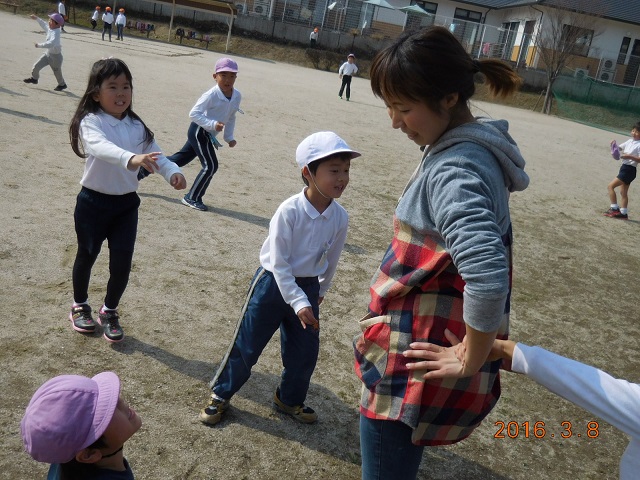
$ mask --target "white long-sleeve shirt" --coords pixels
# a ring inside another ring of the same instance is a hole
[[[342,75],[346,75],[351,76],[355,75],[358,71],[357,65],[354,63],[349,63],[348,61],[343,63],[339,69],[339,74]]]
[[[97,22],[97,21],[99,18],[100,13],[99,10],[95,9],[94,12],[92,16],[92,20]]]
[[[598,369],[547,351],[539,347],[532,347],[518,343],[513,351],[512,370],[526,375],[556,394],[589,411],[630,436],[631,440],[620,461],[620,480],[636,480],[640,474],[640,385],[617,379]]]
[[[51,29],[46,21],[40,18],[36,18],[41,27],[46,33],[46,37],[45,42],[36,44],[38,48],[46,48],[49,54],[61,54],[62,50],[61,45],[61,32],[60,28]]]
[[[155,141],[147,145],[144,141],[144,127],[140,122],[128,116],[121,120],[103,112],[96,114],[89,114],[82,119],[80,126],[80,137],[87,157],[83,176],[80,183],[85,187],[98,192],[111,195],[121,195],[137,191],[139,183],[137,177],[138,168],[131,170],[127,168],[130,158],[134,155],[162,151]],[[181,172],[178,166],[162,155],[157,158],[160,173],[168,183],[172,175]]]
[[[118,13],[118,14],[115,21],[116,25],[126,25],[126,16],[122,13]]]
[[[295,277],[319,277],[320,288],[319,295],[324,297],[329,288],[337,267],[338,261],[346,240],[348,224],[348,215],[345,209],[334,200],[325,211],[321,214],[313,207],[304,194],[305,190],[291,197],[281,204],[270,221],[269,232],[260,252],[260,262],[263,268],[273,273],[275,280],[284,299],[296,313],[302,308],[311,306],[306,294],[295,282]]]
[[[113,14],[110,12],[106,12],[102,15],[102,19],[103,23],[112,24],[114,19]]]
[[[62,18],[66,17],[66,8],[64,3],[60,2],[59,1],[58,8],[58,13],[64,17]]]
[[[191,120],[215,136],[220,132],[215,132],[215,126],[216,122],[224,123],[223,137],[226,142],[234,141],[234,133],[236,118],[236,114],[240,109],[241,96],[240,92],[234,87],[231,99],[227,98],[217,85],[203,93],[191,110],[189,116]]]

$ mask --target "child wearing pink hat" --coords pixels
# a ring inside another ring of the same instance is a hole
[[[123,445],[141,426],[141,419],[120,396],[120,380],[114,372],[102,372],[91,378],[75,375],[61,375],[47,381],[34,393],[21,422],[21,432],[25,449],[35,460],[51,464],[47,479],[60,480],[68,479],[81,480],[134,480],[133,472],[123,454]]]
[[[31,76],[23,80],[26,83],[37,84],[39,80],[40,70],[46,66],[50,66],[56,78],[58,85],[53,89],[56,91],[61,91],[67,88],[61,69],[63,60],[60,33],[60,29],[65,23],[63,16],[58,13],[49,14],[48,23],[33,14],[29,17],[37,21],[46,33],[46,38],[44,43],[35,43],[35,48],[43,48],[48,49],[33,66]]]
[[[216,136],[223,131],[223,140],[232,148],[237,144],[234,134],[237,111],[243,113],[240,108],[241,94],[234,86],[237,76],[238,64],[230,58],[221,58],[216,62],[213,77],[215,84],[212,88],[202,94],[189,113],[191,123],[188,130],[186,142],[181,150],[167,158],[182,168],[198,156],[202,167],[192,184],[190,191],[182,198],[182,203],[191,208],[205,212],[208,208],[202,201],[209,185],[218,168],[218,162],[216,150],[223,145],[217,140]],[[146,169],[140,168],[137,179],[141,180],[150,174]]]

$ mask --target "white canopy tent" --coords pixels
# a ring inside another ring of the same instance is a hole
[[[432,14],[428,12],[419,6],[417,5],[412,5],[403,7],[397,9],[405,13],[405,21],[403,27],[403,31],[406,27],[409,14],[424,16],[432,16]]]
[[[180,7],[208,13],[214,13],[229,17],[227,22],[228,28],[227,40],[224,52],[228,51],[233,23],[234,18],[237,16],[237,8],[233,3],[221,0],[151,0],[156,3],[168,4],[172,6],[169,30],[168,41],[170,41],[176,7]]]
[[[366,19],[367,9],[368,5],[372,5],[374,9],[373,17],[374,19],[376,14],[375,9],[376,7],[381,8],[385,8],[395,10],[395,8],[385,0],[367,0],[362,2],[365,6],[363,18],[364,22],[361,28],[361,34],[365,27],[367,23]]]

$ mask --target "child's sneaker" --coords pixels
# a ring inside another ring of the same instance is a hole
[[[103,333],[106,340],[112,343],[116,343],[122,341],[124,338],[124,333],[119,323],[119,316],[116,310],[106,310],[101,309],[98,316],[98,321],[104,327]]]
[[[214,425],[218,423],[221,419],[224,412],[228,409],[229,405],[229,401],[220,399],[213,394],[212,393],[208,406],[204,408],[200,411],[199,418],[203,423],[210,425]]]
[[[23,79],[24,83],[38,84],[38,80],[32,77],[28,77],[30,78]]]
[[[626,214],[624,214],[619,211],[618,211],[607,216],[611,217],[609,218],[614,218],[624,220],[628,220],[628,215]]]
[[[203,202],[199,201],[195,201],[190,199],[185,196],[182,200],[183,204],[197,210],[202,211],[206,211],[209,209],[208,208]]]
[[[313,409],[305,405],[291,406],[285,404],[279,399],[280,389],[277,387],[274,397],[274,405],[277,410],[290,416],[301,423],[310,424],[316,422],[318,417]]]
[[[79,332],[86,333],[93,333],[96,328],[95,322],[91,315],[91,309],[89,305],[84,304],[82,305],[72,306],[69,318],[72,324],[73,329]]]
[[[615,215],[620,213],[620,212],[619,208],[610,208],[602,215],[609,217],[611,217]]]

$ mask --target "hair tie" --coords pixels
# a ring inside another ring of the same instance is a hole
[[[481,65],[480,62],[478,60],[474,60],[472,61],[473,67],[473,73],[477,73],[480,72],[481,68],[480,69]]]

